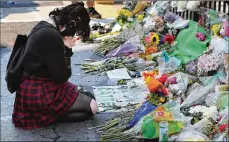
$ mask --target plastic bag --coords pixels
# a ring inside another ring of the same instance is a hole
[[[131,128],[132,127],[143,117],[149,113],[156,109],[157,106],[156,106],[152,104],[147,101],[145,101],[139,109],[138,109],[133,117],[133,118],[128,124],[127,128]]]
[[[212,79],[211,82],[208,82],[209,84],[203,87],[198,88],[192,91],[191,93],[185,100],[181,105],[181,107],[191,107],[191,106],[196,104],[200,104],[204,102],[208,93],[214,89],[214,85],[215,86],[217,85],[219,81],[218,82],[217,76],[212,76],[211,79]]]
[[[159,131],[160,127],[159,126],[159,122],[163,121],[167,121],[168,123],[168,134],[173,134],[182,131],[182,130],[184,126],[183,119],[183,115],[181,115],[180,110],[180,100],[178,99],[179,100],[174,100],[156,108],[156,109],[142,118],[141,119],[136,125],[129,130],[125,132],[124,133],[132,135],[139,138],[144,138],[149,139],[158,138],[159,136]]]
[[[195,130],[188,130],[184,131],[178,134],[174,135],[170,137],[169,136],[169,141],[210,141],[210,140],[207,136],[202,133]]]
[[[191,127],[188,128],[191,128],[206,135],[209,135],[211,131],[212,126],[213,128],[213,123],[207,118],[203,118],[203,119],[196,123]]]
[[[224,142],[228,142],[229,140],[227,137],[227,133],[225,132],[221,134],[217,134],[219,135],[211,140],[214,142],[217,141]]]
[[[226,53],[226,51],[227,53],[229,49],[228,42],[224,39],[218,36],[212,36],[212,38],[210,44],[212,48],[214,54],[220,54],[222,52]]]
[[[137,71],[142,71],[151,66],[155,66],[156,63],[153,61],[146,61],[142,59],[137,59],[139,60],[131,64],[128,64],[133,67],[135,67],[133,68]]]
[[[221,91],[219,95],[219,97],[216,102],[216,105],[219,110],[221,110],[228,109],[228,105],[229,101],[228,97],[229,91]]]
[[[191,116],[185,116],[182,112],[181,114],[183,118],[184,124],[184,129],[192,125],[192,122],[191,124],[193,117]]]
[[[206,105],[209,106],[215,106],[216,104],[216,100],[218,99],[219,95],[216,93],[211,93],[209,94],[208,94],[205,100]]]
[[[158,59],[159,67],[158,65],[159,69],[159,75],[163,75],[163,74],[172,72],[177,69],[180,65],[181,61],[178,58],[174,57],[169,57],[165,54],[168,54],[165,52],[157,52],[159,53],[152,54],[151,57],[153,58],[159,55],[163,56]]]
[[[167,1],[157,1],[157,2],[152,5],[154,6],[152,6],[148,9],[147,14],[151,15],[155,15],[154,16],[156,15],[161,16],[163,16],[163,15],[168,7],[169,7],[169,2]]]
[[[119,47],[115,49],[109,53],[104,57],[104,59],[112,57],[118,56],[122,54],[129,53],[133,53],[137,52],[137,48],[136,44],[129,42],[127,42],[123,44]]]
[[[184,29],[181,31],[179,33],[176,38],[177,43],[177,47],[176,50],[169,56],[174,56],[181,60],[183,65],[191,61],[196,59],[203,54],[207,47],[207,43],[211,42],[210,41],[210,37],[208,35],[205,41],[199,41],[195,36],[196,32],[200,32],[206,34],[206,32],[204,28],[202,27],[198,27],[198,24],[195,22],[191,20],[190,19],[188,28]]]
[[[169,77],[167,83],[166,81],[166,85],[170,79],[175,78],[176,78],[176,84],[170,84],[169,87],[170,92],[177,95],[181,95],[185,93],[186,92],[189,81],[196,79],[194,78],[196,77],[180,72],[177,73]]]
[[[133,37],[128,40],[128,41],[121,45],[120,46],[109,53],[104,57],[105,59],[108,58],[118,56],[122,54],[131,53],[136,53],[139,46],[140,48],[141,46],[141,42],[140,37],[141,36],[137,35]]]
[[[226,111],[229,107],[228,108],[229,97],[228,99],[229,90],[229,85],[227,84],[223,85],[219,85],[215,86],[215,91],[218,96],[219,97],[215,98],[214,104],[215,102],[217,107],[221,112],[221,110],[225,110],[226,108]]]

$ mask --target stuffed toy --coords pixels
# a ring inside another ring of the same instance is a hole
[[[196,11],[199,6],[200,6],[200,2],[198,1],[189,1],[187,4],[187,9],[191,11]]]
[[[173,8],[177,7],[177,3],[179,2],[175,1],[171,1],[170,7],[171,6]]]
[[[168,23],[172,23],[179,18],[179,16],[171,12],[167,12],[164,16],[164,20],[168,22]]]
[[[213,25],[211,30],[212,30],[214,36],[217,36],[220,31],[221,27],[221,25],[220,24],[217,24]]]
[[[220,34],[224,36],[229,37],[229,20],[226,21],[225,20],[220,31]]]
[[[178,7],[177,12],[181,12],[185,11],[185,10],[187,6],[187,1],[178,1],[177,9]]]
[[[163,21],[162,17],[159,16],[154,19],[155,24],[155,28],[156,32],[162,32],[164,29],[164,19]]]
[[[212,118],[215,122],[218,117],[218,112],[216,106],[206,107],[207,106],[196,105],[198,106],[194,106],[190,108],[189,113],[192,115],[194,115],[198,113],[201,114],[202,118]]]

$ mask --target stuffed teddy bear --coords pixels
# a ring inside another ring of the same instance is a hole
[[[177,8],[177,12],[181,12],[185,11],[185,10],[187,6],[187,1],[178,1]]]
[[[159,16],[154,19],[155,24],[155,28],[156,32],[162,32],[164,29],[164,19],[163,21],[162,17]]]
[[[224,36],[229,37],[229,20],[226,21],[225,20],[220,31],[220,34]]]
[[[199,6],[200,6],[200,2],[198,1],[189,1],[187,4],[187,9],[191,11],[196,11]]]

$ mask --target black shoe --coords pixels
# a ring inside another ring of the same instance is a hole
[[[87,9],[90,17],[93,18],[101,18],[102,17],[101,14],[98,13],[94,8],[95,7],[92,7]]]

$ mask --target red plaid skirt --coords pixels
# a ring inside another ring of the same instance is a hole
[[[16,127],[20,127],[24,129],[31,129],[43,127],[52,122],[65,112],[69,110],[77,98],[78,92],[75,85],[74,85],[69,82],[62,84],[56,84],[49,79],[30,77],[23,77],[19,89],[16,93],[16,95],[14,107],[14,111],[12,116],[13,122]]]

